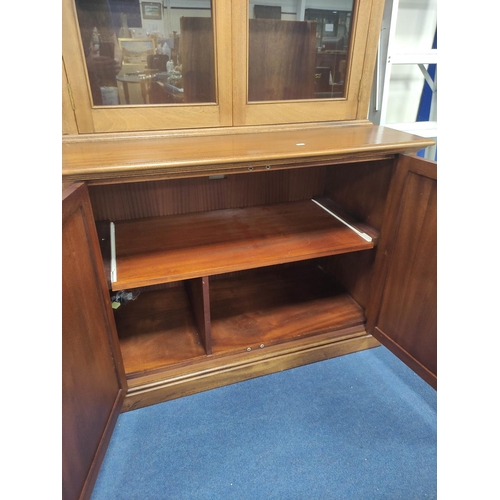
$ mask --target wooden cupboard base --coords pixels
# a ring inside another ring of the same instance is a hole
[[[355,352],[379,346],[379,342],[365,331],[363,326],[345,329],[344,335],[339,335],[338,330],[333,338],[331,333],[320,334],[313,338],[301,339],[250,353],[240,353],[228,356],[226,362],[222,362],[220,357],[209,358],[189,367],[168,369],[153,376],[149,375],[142,384],[129,388],[121,412],[128,411],[242,381]]]

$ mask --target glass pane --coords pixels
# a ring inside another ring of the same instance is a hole
[[[162,0],[158,2],[141,2],[137,0],[75,0],[82,41],[94,106],[194,103],[216,102],[214,39],[211,0]]]
[[[347,61],[350,46],[353,0],[304,0],[300,1],[272,0],[250,0],[249,5],[248,99],[250,101],[259,101],[305,99],[341,98],[345,97]]]

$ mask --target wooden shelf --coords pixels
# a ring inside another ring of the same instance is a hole
[[[146,286],[267,266],[374,248],[374,242],[366,240],[312,201],[304,201],[206,212],[119,222],[115,224],[117,280],[112,284],[112,290]]]
[[[363,310],[352,298],[318,267],[312,263],[307,262],[296,266],[277,266],[243,273],[210,282],[212,338],[212,353],[217,354],[239,350],[258,350],[275,344],[321,333],[339,331],[346,328],[363,324],[365,319]]]
[[[128,377],[134,378],[146,373],[159,372],[217,357],[231,356],[238,352],[261,355],[267,347],[311,336],[329,333],[329,338],[345,335],[346,329],[365,324],[364,310],[323,271],[313,262],[276,266],[214,277],[209,285],[211,328],[211,355],[206,355],[186,289],[181,284],[158,290],[142,292],[138,298],[115,311],[115,316],[125,368]]]

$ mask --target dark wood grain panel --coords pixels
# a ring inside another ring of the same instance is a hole
[[[67,189],[63,194],[62,279],[62,459],[63,499],[68,500],[89,498],[124,398],[127,387],[117,343],[117,336],[111,310],[97,236],[86,187],[82,186]]]
[[[155,291],[142,292],[137,299],[115,310],[115,317],[125,369],[127,376],[139,374],[169,365],[206,356],[205,352],[188,296],[184,288],[179,286]]]
[[[314,99],[315,83],[314,76],[316,52],[316,23],[303,21],[284,21],[273,19],[249,19],[248,66],[248,101],[259,101],[301,99]]]
[[[180,44],[180,62],[182,65],[182,72],[184,91],[184,103],[195,103],[216,102],[215,60],[213,21],[212,17],[188,17],[182,16],[180,19],[181,37]]]
[[[343,254],[325,258],[321,260],[322,267],[341,284],[354,299],[359,304],[364,308],[369,304],[370,297],[373,292],[373,268],[375,260],[375,249],[372,250]]]
[[[403,196],[403,203],[396,245],[392,248],[391,257],[392,262],[387,276],[383,303],[379,317],[378,328],[384,332],[391,332],[391,338],[406,351],[411,351],[414,357],[418,359],[433,373],[437,373],[436,345],[437,305],[437,285],[436,281],[437,259],[436,255],[437,237],[436,184],[434,180],[410,173]],[[418,206],[411,202],[418,200]]]
[[[391,229],[381,242],[376,263],[375,278],[380,286],[374,295],[368,311],[368,330],[432,385],[437,387],[437,181],[436,164],[414,157],[405,156],[401,158],[390,197],[386,224]]]
[[[363,327],[353,327],[342,332],[328,333],[309,338],[302,338],[267,348],[233,354],[222,364],[220,356],[208,357],[201,362],[184,368],[184,372],[180,373],[174,368],[176,375],[161,373],[150,374],[147,378],[150,383],[145,383],[139,379],[131,380],[130,383],[139,382],[137,386],[128,393],[122,411],[128,411],[230,384],[316,362],[379,346],[380,344],[374,337],[366,334]]]
[[[211,288],[211,309],[213,350],[214,354],[237,350],[258,349],[282,342],[329,331],[333,331],[364,324],[364,313],[360,306],[314,264],[306,263],[298,266],[280,266],[263,269],[253,273],[243,273],[213,282]]]
[[[372,227],[365,223],[361,222],[353,217],[350,213],[346,212],[342,207],[326,196],[322,196],[313,198],[313,201],[317,202],[328,211],[332,213],[354,229],[370,237],[376,243],[379,237],[379,232]]]
[[[212,354],[211,328],[210,307],[209,282],[209,277],[199,277],[184,282],[188,296],[192,306],[194,316],[198,327],[198,331],[204,346],[206,354]]]
[[[110,220],[115,221],[225,209],[309,199],[323,193],[326,174],[326,167],[260,172],[227,176],[221,179],[210,179],[206,177],[187,179],[131,183],[102,186],[90,186],[89,191],[96,220]]]
[[[254,268],[373,248],[373,243],[365,240],[311,201],[307,201],[200,213],[169,217],[117,222],[116,227],[117,282],[113,283],[113,290],[143,286],[246,269]]]
[[[375,229],[380,231],[384,214],[387,195],[394,170],[394,160],[384,160],[376,162],[364,162],[357,164],[348,164],[335,166],[328,169],[327,184],[325,194],[357,220],[366,223]]]
[[[352,327],[362,328],[365,320],[363,309],[313,263],[296,266],[281,266],[228,276],[220,276],[210,287],[210,310],[213,354],[218,356],[227,355],[250,348],[261,349],[261,343],[266,347],[300,338],[330,332],[328,339],[344,335]],[[137,300],[129,303],[115,311],[117,325],[127,375],[133,379],[151,375],[177,365],[188,366],[204,361],[205,353],[188,296],[181,287],[142,293]]]

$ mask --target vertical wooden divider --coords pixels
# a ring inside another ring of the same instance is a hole
[[[192,306],[196,324],[197,324],[200,336],[204,344],[206,354],[212,354],[211,328],[210,309],[209,284],[209,278],[207,277],[188,279],[184,283]]]

